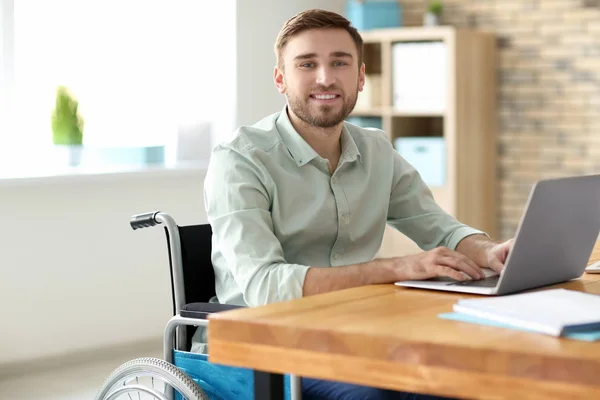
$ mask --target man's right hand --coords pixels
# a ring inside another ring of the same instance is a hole
[[[411,280],[423,280],[438,277],[449,277],[460,281],[464,281],[470,278],[475,279],[483,279],[485,275],[480,267],[467,257],[461,253],[449,249],[445,247],[439,247],[434,249],[416,254],[393,259],[394,272],[397,276],[396,281]]]

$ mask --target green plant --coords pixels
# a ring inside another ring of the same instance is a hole
[[[56,100],[55,107],[52,113],[52,121],[53,143],[56,145],[82,145],[84,121],[78,112],[78,101],[72,96],[67,88],[63,86],[58,86],[56,94]]]
[[[442,1],[431,1],[429,4],[428,8],[428,12],[438,16],[441,14],[442,10]]]

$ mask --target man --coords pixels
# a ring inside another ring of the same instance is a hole
[[[416,171],[395,151],[383,132],[360,128],[343,121],[351,112],[364,85],[365,67],[362,61],[362,38],[346,19],[337,14],[321,10],[308,10],[287,21],[278,36],[275,47],[277,62],[274,72],[275,87],[287,98],[286,108],[250,127],[240,127],[233,140],[214,148],[205,182],[205,202],[209,222],[213,229],[213,257],[218,301],[222,303],[257,306],[356,286],[446,276],[459,280],[483,278],[482,266],[501,271],[512,242],[495,243],[482,232],[458,222],[439,207]],[[304,379],[303,385],[304,398],[428,398],[337,383]],[[409,236],[425,251],[419,254],[387,259],[374,259],[381,244],[386,223]]]

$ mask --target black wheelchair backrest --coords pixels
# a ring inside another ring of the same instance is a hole
[[[182,267],[183,271],[185,300],[186,303],[207,302],[215,295],[215,277],[211,259],[212,239],[212,230],[209,224],[200,225],[178,226],[182,256]],[[173,297],[174,295],[172,269],[171,265],[171,282]],[[168,244],[170,240],[167,229],[165,228]],[[169,258],[170,264],[172,259],[170,252],[169,246]]]

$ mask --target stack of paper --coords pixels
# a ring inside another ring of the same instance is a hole
[[[459,300],[454,306],[454,313],[440,315],[440,317],[474,323],[504,327],[542,333],[558,337],[564,336],[582,340],[600,340],[600,296],[581,292],[562,289],[547,290],[492,298]]]

